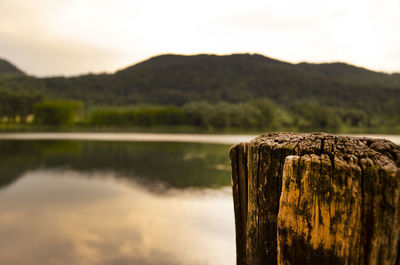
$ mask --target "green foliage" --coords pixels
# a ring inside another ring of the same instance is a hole
[[[191,102],[187,104],[183,107],[184,112],[187,114],[188,118],[190,124],[195,126],[206,127],[210,126],[212,117],[214,114],[214,107],[209,103],[205,102],[201,101],[203,102]]]
[[[73,123],[76,119],[79,113],[82,109],[82,102],[76,101],[63,101],[60,100],[56,101],[46,101],[34,104],[34,115],[36,124],[53,125],[69,125]]]
[[[255,100],[245,103],[239,103],[235,104],[224,102],[220,102],[215,104],[211,104],[203,101],[197,102],[191,102],[183,106],[183,110],[187,115],[189,119],[189,124],[196,126],[199,126],[207,128],[213,127],[214,128],[229,128],[233,127],[252,128],[257,128],[264,129],[272,126],[274,121],[275,115],[273,108],[274,104],[268,99],[258,99],[260,100]]]
[[[109,108],[98,109],[90,114],[89,123],[100,125],[138,125],[142,126],[165,125],[190,125],[205,128],[242,128],[304,130],[315,130],[338,131],[350,128],[361,129],[380,129],[400,128],[400,75],[379,73],[341,63],[323,64],[292,64],[272,59],[256,54],[235,54],[230,56],[198,55],[194,56],[164,55],[155,57],[112,74],[86,75],[69,78],[60,77],[42,78],[20,75],[0,75],[0,87],[6,87],[14,93],[27,92],[25,93],[40,92],[48,99],[77,100],[84,102],[86,107],[102,105]],[[125,109],[114,107],[127,105],[148,104],[162,106]],[[6,114],[13,117],[21,114]],[[2,109],[7,109],[5,102]]]
[[[165,125],[181,125],[186,123],[187,119],[186,114],[180,109],[176,107],[172,106],[168,106],[164,107],[154,107],[132,108],[125,109],[117,108],[110,108],[98,109],[92,112],[90,116],[90,123],[94,125],[98,125],[102,126],[106,125],[127,126],[142,126]]]
[[[400,91],[400,75],[379,73],[374,72],[341,63],[329,64],[292,64],[271,59],[260,55],[240,54],[226,56],[202,55],[191,56],[165,55],[155,57],[112,74],[85,75],[69,78],[60,77],[46,78],[37,78],[26,76],[0,77],[0,86],[8,87],[13,90],[40,91],[49,98],[81,100],[87,105],[99,105],[118,106],[142,103],[182,106],[193,101],[243,103],[261,98],[268,98],[280,106],[287,106],[296,101],[315,101],[322,105],[337,107],[355,108],[372,112],[380,111],[386,102],[394,99],[399,107]],[[395,115],[400,115],[398,106]]]
[[[314,131],[323,130],[327,131],[334,132],[338,131],[340,127],[342,122],[339,116],[332,108],[320,105],[314,102],[302,103],[304,104],[299,103],[294,105],[292,108],[292,112],[295,116],[294,125],[301,131]]]
[[[36,93],[32,94],[25,92],[18,92],[20,93],[10,91],[5,89],[0,89],[0,118],[7,117],[11,122],[15,121],[16,117],[20,117],[21,122],[25,123],[27,116],[33,113],[34,105],[42,100],[42,96]]]
[[[233,104],[225,102],[220,102],[213,104],[203,101],[186,103],[182,108],[170,106],[162,107],[154,107],[148,106],[142,107],[120,108],[99,108],[93,111],[90,116],[89,123],[95,125],[134,126],[171,125],[188,125],[206,128],[258,128],[262,129],[273,125],[275,117],[273,108],[274,104],[270,101],[266,99],[261,99],[250,102]]]
[[[368,114],[364,111],[359,109],[349,108],[341,108],[337,110],[337,113],[345,126],[352,127],[356,127],[360,128],[369,126],[369,118]]]
[[[23,75],[23,72],[21,71],[16,67],[7,61],[2,59],[0,59],[0,76],[3,75]]]
[[[358,129],[380,128],[382,129],[397,125],[399,121],[390,117],[383,119],[356,108],[338,108],[322,105],[316,102],[300,102],[294,103],[286,108],[280,106],[268,99],[258,99],[243,103],[235,103],[219,102],[214,104],[203,101],[196,101],[190,102],[181,107],[165,106],[140,106],[125,108],[98,108],[91,112],[88,124],[103,126],[156,126],[165,125],[169,126],[184,125],[199,127],[206,129],[222,129],[237,128],[257,130],[325,131],[332,132],[348,131],[349,128]]]

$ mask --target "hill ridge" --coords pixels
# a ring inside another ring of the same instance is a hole
[[[23,72],[11,63],[8,61],[4,59],[0,58],[0,75],[11,74],[15,74],[24,75],[24,72]]]
[[[350,107],[372,110],[374,108],[384,109],[384,104],[388,103],[400,106],[400,75],[375,72],[362,68],[343,63],[329,63],[321,64],[301,63],[295,64],[274,59],[259,54],[241,53],[226,55],[205,54],[189,55],[165,54],[152,57],[146,60],[119,70],[111,74],[89,74],[71,77],[56,77],[38,78],[30,76],[4,77],[0,78],[0,87],[8,88],[17,91],[39,92],[50,98],[73,99],[80,100],[89,105],[129,105],[142,103],[180,106],[192,101],[205,101],[213,103],[221,101],[236,103],[259,98],[267,98],[279,104],[290,105],[296,102],[316,102],[327,106]]]

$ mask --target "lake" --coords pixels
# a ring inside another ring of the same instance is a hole
[[[167,264],[194,264],[235,264],[235,245],[233,204],[231,195],[228,151],[229,145],[242,141],[247,141],[254,136],[220,135],[119,134],[69,133],[37,134],[0,134],[0,265],[53,264],[100,264],[140,264],[144,265]],[[400,136],[372,136],[390,139],[399,144]]]

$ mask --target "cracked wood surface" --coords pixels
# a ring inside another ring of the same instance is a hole
[[[266,264],[386,264],[400,265],[399,249],[400,227],[400,147],[389,141],[377,139],[336,136],[318,133],[304,135],[288,133],[271,133],[256,138],[248,143],[241,143],[232,147],[230,151],[236,230],[237,264],[257,265]]]

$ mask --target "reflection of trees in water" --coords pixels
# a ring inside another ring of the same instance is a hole
[[[37,168],[46,167],[46,162],[47,158],[56,155],[68,155],[79,154],[81,151],[81,146],[79,143],[70,141],[59,142],[47,141],[0,141],[0,188],[4,187],[14,182],[26,172]]]
[[[116,177],[130,179],[143,183],[150,188],[155,183],[160,182],[169,187],[181,188],[190,187],[218,187],[230,185],[230,180],[228,170],[229,166],[227,146],[212,144],[176,143],[97,142],[77,141],[0,141],[0,188],[8,185],[30,170],[41,168],[65,168],[87,172],[106,171],[116,172]]]

